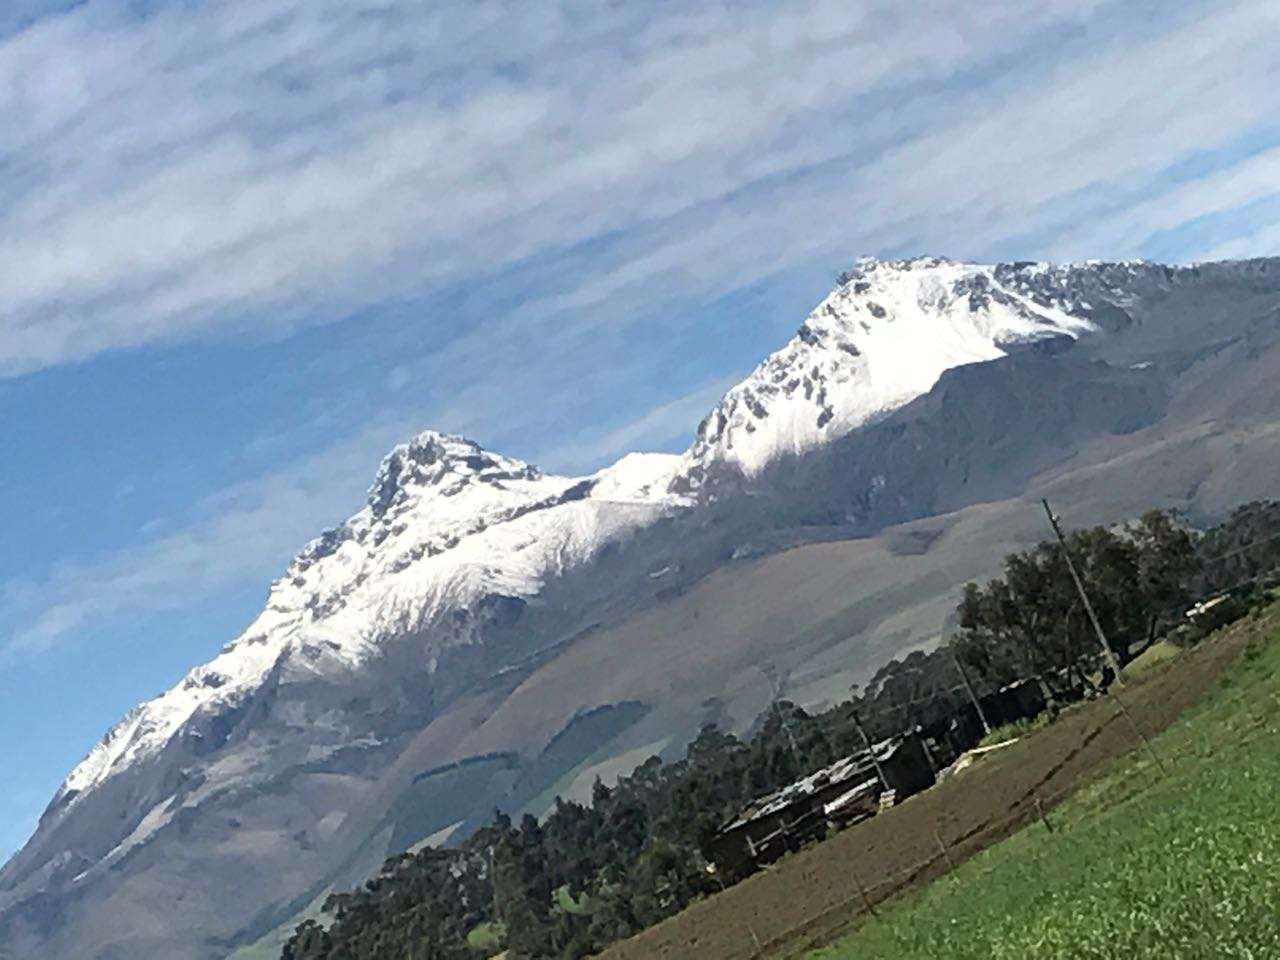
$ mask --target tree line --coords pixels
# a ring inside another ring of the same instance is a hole
[[[845,701],[818,713],[782,699],[770,705],[743,738],[707,725],[676,760],[652,757],[612,786],[596,781],[589,804],[558,799],[542,819],[527,814],[515,820],[502,811],[457,846],[392,856],[362,888],[328,897],[320,919],[301,923],[282,951],[283,960],[474,960],[506,949],[515,958],[580,958],[642,930],[720,888],[721,880],[708,869],[707,846],[719,827],[751,801],[861,748],[858,722],[874,740],[933,724],[963,708],[968,700],[957,668],[963,664],[980,696],[1016,679],[1034,676],[1076,686],[1099,682],[1099,644],[1056,541],[1006,556],[1001,575],[984,584],[966,584],[955,614],[956,628],[948,646],[891,660]],[[1103,629],[1125,659],[1134,647],[1181,627],[1191,601],[1247,580],[1245,595],[1280,569],[1280,502],[1245,504],[1220,525],[1199,535],[1170,513],[1155,511],[1123,526],[1074,531],[1065,539]]]

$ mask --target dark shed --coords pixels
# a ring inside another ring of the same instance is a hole
[[[934,772],[922,740],[914,734],[875,744],[874,755],[864,750],[845,758],[748,805],[737,817],[723,826],[711,842],[708,854],[726,879],[737,879],[810,840],[824,835],[828,825],[827,805],[839,802],[851,809],[844,811],[843,823],[874,812],[875,802],[886,788],[894,792],[895,803],[934,784]]]

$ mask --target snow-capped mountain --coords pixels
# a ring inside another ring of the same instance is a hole
[[[1089,307],[1056,298],[1039,303],[1016,282],[1000,281],[995,267],[929,259],[892,263],[863,259],[810,315],[794,338],[730,391],[705,420],[685,457],[635,453],[590,477],[549,476],[531,465],[486,451],[472,441],[427,431],[394,449],[380,464],[363,510],[307,545],[272,587],[262,614],[214,660],[193,670],[178,686],[128,715],[69,776],[55,802],[77,796],[132,763],[155,754],[204,704],[236,702],[277,668],[289,675],[352,669],[371,657],[387,638],[421,632],[431,638],[421,652],[430,673],[446,647],[476,642],[475,623],[450,616],[489,596],[533,598],[547,579],[590,560],[602,546],[663,512],[692,503],[679,480],[702,476],[711,464],[730,463],[750,477],[781,455],[802,454],[924,394],[948,368],[999,358],[1012,345],[1055,336],[1079,336],[1097,328],[1080,313]]]
[[[296,914],[332,884],[355,882],[388,853],[487,816],[495,803],[530,806],[590,775],[615,727],[554,769],[531,761],[565,726],[625,700],[644,718],[611,747],[620,756],[673,746],[724,703],[743,703],[726,723],[750,723],[747,673],[759,651],[741,639],[750,619],[735,620],[722,637],[706,624],[717,610],[678,600],[711,579],[744,605],[769,584],[733,594],[736,558],[820,540],[821,508],[790,519],[776,504],[802,495],[860,534],[1021,490],[1048,462],[1014,414],[1024,405],[1060,425],[1053,461],[1099,437],[1132,436],[1172,415],[1201,417],[1200,357],[1212,355],[1251,384],[1247,357],[1272,356],[1280,283],[1271,261],[1175,268],[1142,263],[980,265],[926,257],[908,261],[860,260],[805,320],[793,338],[725,394],[682,455],[633,454],[589,477],[558,477],[460,438],[427,431],[391,451],[377,470],[364,507],[305,547],[271,588],[262,613],[212,660],[124,718],[65,780],[28,845],[0,871],[0,956],[91,957],[222,958]],[[819,655],[867,619],[822,620],[826,592],[802,605],[810,626],[793,625]],[[1218,391],[1233,416],[1267,417],[1270,394],[1257,387],[1240,397]],[[433,770],[463,770],[476,781],[423,798]],[[792,651],[785,617],[769,627],[777,649]],[[726,651],[715,666],[691,667],[702,647]],[[1211,463],[1182,489],[1213,491]],[[789,583],[777,606],[799,597],[814,574]],[[886,586],[875,624],[896,610]],[[880,646],[910,639],[888,627]],[[977,481],[984,471],[1000,477],[1000,489]],[[645,625],[634,635],[609,632],[633,622]],[[154,894],[180,887],[181,902]]]
[[[486,451],[472,441],[427,430],[396,448],[381,462],[363,510],[307,545],[272,586],[263,613],[212,661],[191,671],[178,686],[131,712],[69,775],[53,804],[70,806],[100,782],[159,752],[203,707],[234,703],[256,690],[274,670],[287,680],[357,669],[389,638],[418,632],[430,638],[420,651],[428,673],[434,673],[440,655],[447,647],[479,641],[477,620],[454,616],[493,595],[517,600],[535,596],[548,578],[589,560],[603,545],[684,501],[665,492],[678,457],[634,454],[585,479],[548,475],[530,465]]]
[[[947,368],[999,358],[1013,345],[1056,336],[1076,337],[1098,329],[1088,318],[1090,304],[1075,300],[1048,265],[1033,264],[1011,273],[998,267],[927,258],[889,263],[866,257],[841,278],[841,283],[810,315],[792,341],[761,364],[746,380],[731,389],[702,425],[687,458],[695,469],[726,461],[753,476],[781,455],[797,455],[826,443],[928,391]]]

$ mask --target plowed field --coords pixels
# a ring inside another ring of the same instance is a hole
[[[828,942],[858,922],[860,914],[900,892],[945,874],[951,867],[1051,811],[1056,803],[1102,775],[1116,760],[1145,747],[1134,726],[1149,736],[1171,725],[1184,710],[1206,694],[1259,628],[1254,622],[1244,622],[1130,683],[1120,694],[1132,724],[1109,697],[1079,705],[1048,726],[1006,748],[985,755],[965,771],[894,808],[781,861],[766,870],[605,951],[606,960],[651,960],[665,957],[704,960],[746,960],[753,957],[787,958]]]

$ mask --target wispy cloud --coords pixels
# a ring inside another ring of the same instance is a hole
[[[16,628],[0,639],[0,661],[39,652],[64,638],[114,618],[147,616],[187,608],[220,589],[242,585],[247,580],[265,584],[280,573],[290,556],[324,527],[340,521],[359,506],[356,492],[367,486],[379,457],[408,433],[408,425],[384,421],[321,452],[261,478],[231,486],[202,504],[203,518],[179,530],[149,538],[143,544],[90,562],[66,563],[42,582],[12,581],[0,586],[0,618]]]
[[[454,430],[519,420],[507,408],[538,393],[569,408],[573,386],[527,360],[537,330],[561,348],[588,332],[623,329],[671,302],[704,302],[800,264],[869,251],[1114,257],[1140,254],[1153,236],[1279,196],[1274,121],[1280,70],[1271,42],[1280,13],[1265,0],[1162,5],[1159,19],[1121,2],[930,4],[818,2],[790,5],[602,5],[597,9],[514,3],[401,3],[394,0],[223,0],[134,16],[124,4],[88,3],[32,23],[0,20],[0,116],[6,134],[0,197],[0,374],[27,371],[143,344],[213,336],[280,336],[302,325],[337,321],[379,303],[448,287],[505,290],[511,310],[472,318],[464,330],[433,318],[445,347],[407,362],[391,383],[444,383],[452,403],[433,422]],[[222,584],[269,576],[320,524],[344,517],[384,449],[419,425],[394,416],[302,462],[233,488],[205,505],[204,519],[92,564],[66,565],[42,584],[9,584],[0,606],[19,630],[9,648],[35,649],[100,618],[165,609]],[[665,444],[693,425],[725,385],[718,378],[631,420],[618,411],[567,441],[543,444],[550,467],[585,470],[631,447]],[[1280,241],[1274,228],[1255,225],[1236,239],[1187,252],[1267,253]]]
[[[1270,150],[1250,156],[1237,141],[1258,131],[1280,138],[1268,125],[1280,103],[1280,69],[1266,36],[1279,15],[1272,5],[1244,2],[1219,7],[1213,20],[1170,24],[1168,31],[1149,38],[1107,37],[1078,57],[1041,63],[977,86],[967,85],[939,96],[927,112],[933,123],[870,159],[835,162],[757,193],[731,196],[704,220],[678,226],[663,245],[640,251],[620,268],[591,278],[566,296],[564,305],[583,310],[678,277],[684,288],[708,295],[808,259],[831,257],[843,249],[970,256],[1123,257],[1140,255],[1151,236],[1212,212],[1230,211],[1264,196],[1280,197],[1280,182],[1265,179],[1275,162]],[[1216,151],[1220,156],[1190,184],[1180,167]],[[1244,241],[1230,248],[1235,254],[1273,252],[1263,243]]]
[[[780,8],[726,4],[661,10],[617,5],[586,11],[527,4],[421,4],[383,0],[225,0],[133,16],[121,5],[90,3],[31,25],[0,45],[0,116],[7,132],[0,243],[0,370],[19,371],[83,358],[103,350],[227,331],[277,334],[301,324],[331,321],[389,297],[496,275],[508,267],[714,205],[763,183],[799,176],[834,160],[857,161],[877,145],[866,131],[896,132],[883,97],[938,89],[956,74],[985,67],[1042,34],[1086,19],[1099,3],[989,3],[968,17],[885,2],[817,2]],[[895,174],[887,192],[864,200],[892,207],[911,195],[938,145],[922,140],[914,155],[882,158]],[[671,248],[670,238],[650,233],[635,262]]]
[[[282,570],[289,557],[325,526],[341,521],[360,506],[359,493],[370,484],[379,457],[414,431],[407,422],[386,420],[275,473],[228,488],[201,505],[204,518],[176,531],[151,537],[141,545],[89,562],[64,564],[43,582],[15,581],[0,585],[0,620],[19,627],[0,639],[0,661],[32,654],[96,624],[122,617],[139,617],[180,610],[221,589],[253,581],[265,584]],[[590,471],[632,450],[666,447],[689,435],[700,419],[731,384],[732,378],[720,378],[581,442],[550,447],[537,455],[538,463],[548,469],[568,473]],[[466,423],[468,416],[461,408],[447,417],[454,423]]]
[[[731,376],[714,379],[675,399],[661,404],[620,425],[608,428],[604,432],[594,431],[584,440],[554,445],[537,455],[539,462],[556,471],[570,473],[591,471],[630,452],[645,452],[670,449],[673,444],[689,440],[696,426],[739,377]]]

